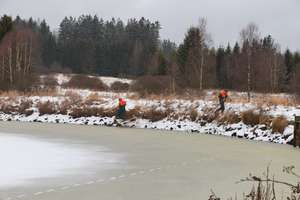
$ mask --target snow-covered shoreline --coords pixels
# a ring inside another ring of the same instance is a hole
[[[149,120],[145,119],[134,119],[116,122],[115,123],[114,117],[87,117],[73,118],[68,115],[44,115],[40,116],[37,112],[29,116],[8,114],[0,113],[0,121],[38,122],[47,123],[73,124],[82,125],[106,126],[113,127],[142,128],[162,130],[177,131],[184,133],[191,134],[193,133],[219,135],[222,136],[242,138],[251,140],[269,142],[281,144],[291,144],[293,137],[293,131],[294,129],[292,125],[289,125],[285,130],[283,134],[278,134],[272,133],[272,130],[264,125],[249,126],[241,122],[233,124],[219,124],[215,122],[210,123],[204,122],[193,122],[187,119],[183,120],[178,120],[164,119],[159,121],[153,122]]]
[[[292,122],[295,116],[300,116],[300,105],[295,101],[290,101],[294,96],[287,94],[266,94],[252,93],[253,101],[249,103],[245,101],[246,93],[232,91],[231,95],[232,99],[226,103],[226,110],[224,115],[214,116],[214,112],[219,105],[216,96],[216,91],[210,90],[206,90],[199,96],[194,96],[187,91],[187,95],[175,96],[150,96],[142,98],[136,93],[128,91],[122,93],[110,91],[96,91],[88,89],[83,89],[65,88],[62,85],[69,81],[72,75],[57,74],[52,77],[59,83],[54,90],[44,94],[31,94],[27,95],[22,93],[4,94],[0,95],[0,120],[5,121],[40,122],[110,126],[120,126],[138,128],[145,128],[165,130],[173,130],[191,133],[203,133],[219,135],[285,144],[290,144],[293,139],[293,126],[286,124]],[[119,97],[125,98],[127,102],[126,109],[129,113],[126,120],[120,123],[115,123],[113,116],[118,103],[117,101]],[[115,81],[129,84],[134,80],[109,77],[98,77],[108,86],[112,85]],[[271,127],[274,119],[282,117],[286,123],[278,134]],[[258,114],[258,120],[254,123],[248,123],[242,119],[243,114],[249,111]]]

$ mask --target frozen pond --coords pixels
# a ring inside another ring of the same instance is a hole
[[[207,199],[212,189],[223,199],[236,196],[241,197],[243,193],[249,193],[252,187],[252,183],[236,184],[241,178],[245,178],[251,173],[260,177],[271,162],[270,175],[277,179],[297,184],[297,178],[285,175],[282,171],[283,167],[294,165],[298,174],[300,169],[300,150],[288,145],[282,145],[201,134],[186,134],[182,132],[173,132],[142,129],[111,128],[96,126],[88,126],[35,123],[0,122],[0,199],[7,200],[21,199],[26,200],[70,200],[97,199],[114,200],[118,199],[129,200],[151,200],[155,199],[174,200],[184,200]],[[287,188],[276,185],[278,195],[291,192]]]

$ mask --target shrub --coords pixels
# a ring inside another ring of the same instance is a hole
[[[71,101],[67,99],[65,99],[65,100],[61,102],[58,106],[58,113],[63,115],[67,115],[69,110],[71,109],[72,105],[73,105]]]
[[[96,90],[100,90],[100,91],[108,89],[107,88],[107,87],[100,79],[96,77],[92,77],[84,75],[75,75],[68,81],[70,82],[65,83],[64,86],[70,88],[87,89]]]
[[[196,108],[194,108],[190,110],[189,116],[192,121],[196,121],[198,118],[198,112]]]
[[[152,108],[148,110],[147,110],[141,114],[144,119],[148,119],[152,122],[160,121],[161,120],[167,117],[168,117],[168,113],[164,111],[160,110],[157,110]]]
[[[6,114],[12,114],[18,112],[18,108],[19,107],[8,104],[5,104],[5,103],[1,105],[1,111]]]
[[[32,114],[33,112],[32,108],[31,111],[30,108],[32,107],[33,103],[32,101],[28,100],[22,100],[19,106],[18,105],[18,109],[17,112],[21,114],[25,114],[27,116]]]
[[[16,100],[17,98],[18,97],[23,95],[25,93],[20,92],[16,90],[10,90],[8,91],[1,91],[0,96],[2,97],[6,97],[10,100]]]
[[[243,123],[245,123],[247,125],[252,125],[250,126],[258,125],[260,122],[260,114],[256,112],[253,110],[250,110],[242,112],[241,116]]]
[[[260,119],[258,120],[260,120],[260,124],[263,124],[269,127],[270,127],[272,120],[270,116],[266,115],[260,115]]]
[[[118,92],[124,92],[129,90],[130,85],[127,83],[123,83],[119,81],[116,81],[115,83],[114,81],[110,87],[111,90]]]
[[[57,96],[59,95],[56,89],[57,88],[49,88],[45,90],[41,89],[29,92],[30,93],[26,93],[26,96],[48,96],[46,97],[51,96]]]
[[[215,108],[205,107],[203,109],[203,113],[206,113],[200,117],[201,119],[202,120],[207,122],[210,123],[217,119],[218,116],[216,112],[215,113]]]
[[[139,118],[143,116],[141,107],[137,106],[132,109],[127,111],[126,112],[126,117],[125,115],[126,119],[136,118]]]
[[[57,113],[56,106],[53,102],[48,101],[43,103],[38,103],[38,105],[37,105],[40,115],[50,114],[54,114]]]
[[[44,76],[42,80],[42,82],[46,88],[52,89],[59,85],[56,78],[53,76]]]
[[[218,119],[219,122],[224,123],[232,124],[239,123],[241,120],[240,116],[234,112],[225,112],[223,116],[219,118]]]
[[[100,96],[96,93],[92,93],[86,98],[85,103],[85,105],[92,105],[96,102],[102,101],[101,100]]]
[[[275,118],[272,120],[272,129],[273,133],[283,133],[285,129],[288,125],[288,121],[284,116],[280,116]]]
[[[164,93],[169,92],[170,78],[171,77],[165,76],[144,76],[139,78],[135,81],[134,82],[132,86],[132,90],[139,93],[140,95],[144,96],[147,94],[160,94]]]
[[[65,94],[65,96],[67,96],[71,102],[71,104],[78,104],[82,102],[82,98],[81,95],[78,94],[78,93],[71,91],[67,91]]]
[[[74,117],[75,118],[85,117],[98,116],[104,116],[105,114],[104,109],[102,108],[91,107],[83,106],[85,107],[80,107],[72,108],[70,112],[70,116]]]

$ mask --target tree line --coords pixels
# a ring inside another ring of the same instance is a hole
[[[162,40],[159,33],[161,28],[160,23],[143,18],[138,19],[134,18],[129,19],[126,23],[119,19],[105,20],[97,16],[83,15],[77,18],[73,17],[66,17],[61,21],[58,32],[52,31],[46,21],[25,20],[18,17],[14,19],[5,15],[0,18],[0,88],[4,89],[24,87],[26,82],[34,72],[67,72],[113,76],[123,76],[138,77],[147,75],[167,77],[170,84],[165,87],[174,92],[179,89],[186,88],[204,89],[209,88],[227,88],[233,90],[248,91],[249,97],[251,91],[266,92],[300,92],[300,52],[293,52],[288,49],[283,53],[279,45],[271,35],[261,36],[257,25],[253,23],[248,24],[240,33],[240,37],[234,45],[214,47],[210,36],[207,32],[207,21],[203,18],[199,20],[199,24],[188,29],[183,42],[178,45],[169,40]]]

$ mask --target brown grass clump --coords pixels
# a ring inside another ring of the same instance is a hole
[[[288,121],[284,116],[280,116],[275,118],[272,120],[272,132],[275,133],[283,133],[285,129],[288,125]]]
[[[198,112],[196,108],[192,108],[194,109],[191,109],[188,115],[189,115],[191,121],[196,121],[198,118]]]
[[[269,98],[269,104],[274,105],[280,105],[289,106],[293,104],[290,98],[277,96],[272,96],[270,97]]]
[[[107,89],[108,88],[99,78],[95,77],[91,77],[84,75],[75,75],[68,81],[70,82],[65,83],[64,86],[70,88],[86,89],[97,90],[102,91]]]
[[[245,111],[241,113],[241,117],[244,124],[245,123],[247,125],[252,125],[250,126],[258,125],[260,122],[260,114],[255,112],[254,110],[247,110],[249,111]]]
[[[6,97],[10,100],[16,100],[17,97],[25,95],[23,94],[25,93],[14,90],[9,90],[11,91],[0,92],[0,96],[2,97]]]
[[[84,103],[86,104],[84,105],[92,105],[96,102],[100,102],[101,101],[101,97],[96,93],[91,93],[86,99]]]
[[[257,104],[258,105],[264,105],[271,106],[276,105],[291,106],[295,105],[295,102],[293,98],[286,97],[284,96],[275,95],[269,94],[267,97],[265,94],[261,94],[253,99],[253,102]]]
[[[142,115],[142,111],[141,107],[137,106],[132,109],[127,111],[126,112],[126,119],[138,118],[142,117],[143,113]]]
[[[239,123],[241,121],[241,117],[237,114],[234,112],[226,112],[222,115],[224,116],[222,116],[217,119],[219,121],[217,122],[231,124]]]
[[[114,108],[112,109],[108,109],[104,110],[104,112],[102,116],[108,117],[112,117],[116,115],[117,111],[118,108]]]
[[[65,100],[61,102],[58,106],[58,114],[67,115],[69,110],[71,109],[73,105],[71,101],[67,99],[65,99]]]
[[[105,116],[105,112],[103,108],[94,107],[90,107],[84,106],[85,107],[72,108],[71,112],[70,113],[71,116],[75,118],[84,117],[98,116],[103,117]]]
[[[48,101],[43,103],[38,103],[37,105],[40,115],[51,114],[56,114],[57,112],[56,106],[55,103]]]
[[[270,116],[262,114],[261,116],[260,114],[260,120],[259,118],[260,124],[263,124],[269,127],[270,127],[272,120],[272,118]]]
[[[113,83],[112,84],[110,87],[111,90],[118,92],[125,92],[129,90],[130,85],[127,83],[123,83],[119,81],[117,81]]]
[[[42,79],[42,84],[47,88],[53,89],[54,88],[59,85],[56,78],[54,77],[56,76],[50,75],[46,76],[45,75]]]
[[[25,93],[24,95],[29,96],[41,96],[39,97],[46,96],[58,96],[58,94],[56,88],[49,88],[45,90],[38,90]]]
[[[71,91],[67,91],[65,94],[65,96],[67,96],[73,105],[74,105],[78,104],[82,102],[82,98],[78,93]]]
[[[33,102],[30,100],[22,100],[20,104],[17,109],[17,112],[21,114],[25,114],[27,116],[31,115],[33,112],[33,110],[29,108],[32,108]]]
[[[161,94],[169,92],[170,78],[171,77],[165,76],[145,76],[138,78],[133,84],[131,88],[134,91],[138,93],[142,96],[145,96],[149,94]]]
[[[12,106],[14,105],[4,103],[4,104],[1,105],[1,108],[0,108],[3,113],[7,114],[11,114],[19,112],[18,111],[18,107],[16,106]]]
[[[218,116],[215,111],[215,108],[208,107],[204,107],[206,108],[203,108],[203,113],[206,113],[200,117],[202,121],[203,120],[207,122],[210,123],[217,119]]]
[[[181,99],[189,100],[196,101],[194,100],[204,99],[205,95],[205,92],[203,91],[198,90],[194,89],[184,89],[186,90],[178,91],[178,97]]]
[[[168,112],[160,110],[157,110],[152,108],[150,109],[149,109],[142,113],[143,116],[141,116],[145,119],[149,119],[152,122],[160,121],[161,120],[167,117],[168,117]]]

